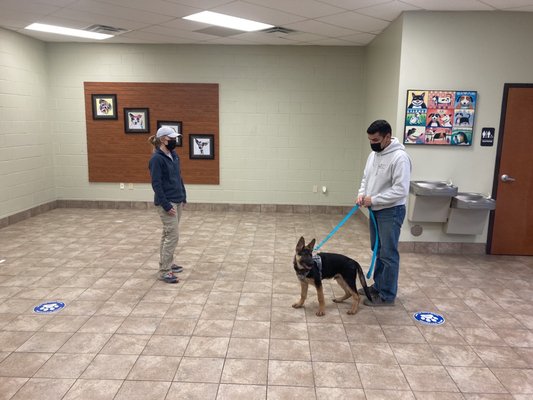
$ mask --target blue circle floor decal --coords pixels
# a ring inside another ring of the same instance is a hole
[[[37,313],[52,313],[60,310],[65,307],[65,303],[57,301],[53,301],[55,302],[49,302],[41,304],[35,307],[34,308],[34,312]]]
[[[444,317],[438,314],[431,312],[418,312],[413,315],[413,316],[416,320],[424,324],[433,325],[440,325],[444,323],[445,321]]]

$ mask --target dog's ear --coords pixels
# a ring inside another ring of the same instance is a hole
[[[313,251],[315,244],[316,241],[314,237],[309,244],[306,246],[309,250]]]
[[[305,246],[305,241],[303,235],[299,240],[296,246],[296,252],[300,252]]]

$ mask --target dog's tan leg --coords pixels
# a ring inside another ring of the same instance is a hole
[[[325,315],[325,303],[323,287],[322,285],[319,287],[317,287],[317,293],[319,305],[319,309],[316,313],[317,316],[321,316]]]
[[[353,291],[346,282],[343,278],[339,277],[339,279],[337,279],[338,284],[344,289],[347,295],[346,299],[351,296],[353,298],[353,302],[351,308],[347,312],[347,314],[352,315],[356,313],[358,309],[359,303],[360,298],[358,293]]]
[[[303,281],[301,281],[301,295],[300,300],[292,305],[293,308],[301,308],[303,305],[307,297],[308,287],[308,283]]]
[[[333,302],[339,303],[342,302],[352,296],[352,295],[351,291],[347,290],[347,288],[344,281],[341,276],[336,276],[335,279],[339,286],[345,291],[345,295],[339,298],[333,298]]]
[[[360,298],[359,294],[356,292],[352,292],[353,301],[351,309],[347,312],[347,314],[352,315],[357,313],[359,304]]]

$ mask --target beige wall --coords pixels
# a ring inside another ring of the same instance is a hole
[[[401,139],[401,129],[396,127],[397,106],[400,71],[401,48],[403,19],[401,16],[366,47],[365,62],[365,113],[364,124],[359,134],[363,142],[358,155],[360,162],[358,170],[358,182],[360,181],[368,156],[371,151],[366,133],[367,127],[374,121],[378,119],[385,119],[392,125],[393,135]]]
[[[55,200],[54,170],[48,110],[49,102],[47,86],[48,82],[46,44],[6,30],[0,29],[0,219],[37,206]]]
[[[496,140],[494,147],[480,147],[480,135],[482,127],[495,127],[497,132],[499,127],[504,83],[533,83],[533,13],[473,12],[449,13],[410,12],[403,15],[400,81],[398,102],[397,127],[402,130],[407,89],[429,89],[478,90],[478,101],[472,146],[464,148],[442,148],[408,146],[408,151],[412,158],[414,166],[412,178],[426,180],[451,180],[462,191],[491,194],[496,154]],[[420,224],[425,228],[422,236],[414,237],[409,234],[410,223],[405,223],[401,241],[459,242],[486,242],[488,219],[483,234],[476,236],[448,235],[442,232],[442,224]]]
[[[348,205],[353,202],[357,177],[359,170],[358,149],[361,143],[360,129],[363,116],[363,71],[364,49],[353,47],[214,46],[51,44],[48,48],[51,94],[54,100],[52,111],[56,186],[58,199],[123,200],[151,200],[153,195],[150,185],[135,185],[133,190],[120,190],[118,184],[88,184],[83,91],[83,81],[205,82],[220,83],[220,185],[187,185],[188,201],[193,202],[248,203],[265,204],[307,204]],[[327,195],[312,192],[313,185],[327,185]],[[174,119],[179,120],[179,111]]]

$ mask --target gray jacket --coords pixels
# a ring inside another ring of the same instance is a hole
[[[371,210],[379,210],[405,204],[409,192],[410,178],[412,166],[410,158],[405,150],[405,146],[400,143],[397,138],[392,138],[392,142],[380,153],[372,151],[368,157],[364,170],[362,181],[358,193],[360,195],[371,196],[372,200]]]

